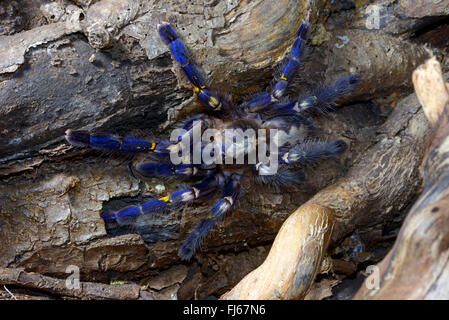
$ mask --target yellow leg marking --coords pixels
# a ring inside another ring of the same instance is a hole
[[[287,81],[287,77],[286,79],[284,75],[282,75],[281,78],[281,80],[283,80]]]
[[[165,202],[169,202],[170,198],[170,196],[168,195],[160,198],[158,199]]]
[[[217,106],[219,102],[215,97],[211,96],[210,98],[210,102],[212,106]]]

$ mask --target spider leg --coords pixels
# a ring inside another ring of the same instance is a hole
[[[284,68],[279,80],[274,87],[272,91],[272,95],[277,99],[280,99],[285,93],[288,84],[292,79],[294,75],[300,64],[300,60],[309,31],[310,28],[308,24],[304,23],[301,26],[291,52],[290,55],[290,59]]]
[[[169,164],[161,164],[150,162],[141,161],[143,162],[138,162],[135,166],[136,171],[140,174],[145,177],[152,177],[156,176],[163,177],[177,176],[186,178],[207,176],[211,174],[212,168],[205,169],[201,165],[181,164],[177,165]]]
[[[74,131],[70,129],[66,131],[65,136],[66,140],[72,145],[78,147],[90,147],[94,149],[105,151],[119,151],[129,153],[151,153],[149,154],[170,153],[167,149],[168,145],[167,143],[161,143],[151,142],[143,139],[131,138],[124,138],[119,136],[108,134],[98,134],[85,131]]]
[[[302,114],[308,112],[317,111],[321,113],[327,111],[329,107],[339,99],[350,93],[357,87],[360,82],[360,79],[358,75],[352,75],[339,80],[329,87],[319,92],[305,98],[290,102],[281,104],[277,104],[272,107],[272,110],[267,111],[268,113],[281,114]]]
[[[300,60],[307,37],[310,29],[308,24],[303,23],[300,28],[292,49],[290,53],[290,58],[285,66],[281,75],[279,79],[271,92],[272,93],[264,93],[257,96],[252,99],[243,105],[246,107],[248,107],[254,110],[263,109],[279,101],[280,98],[285,94],[288,84],[292,79],[294,75],[300,64]]]
[[[323,160],[336,157],[347,149],[345,142],[341,140],[331,142],[315,141],[308,141],[296,145],[287,152],[279,152],[279,164],[281,165],[277,171],[273,173],[269,164],[265,163],[258,163],[253,167],[256,172],[255,183],[266,185],[276,188],[278,190],[282,187],[292,186],[296,187],[305,182],[305,176],[303,172],[299,171],[286,169],[284,165],[298,164],[303,166],[315,164]]]
[[[265,164],[259,163],[254,166],[255,171],[257,172],[257,176],[255,178],[255,182],[258,184],[267,185],[273,187],[277,190],[283,187],[296,187],[304,183],[306,178],[303,172],[299,171],[295,171],[282,168],[273,174],[265,174],[269,172],[269,167]]]
[[[204,238],[212,229],[217,221],[221,219],[226,213],[230,211],[238,196],[240,184],[238,179],[233,178],[226,184],[223,196],[219,202],[212,208],[210,213],[207,218],[201,221],[194,231],[191,232],[179,250],[178,254],[182,260],[188,260],[192,257]]]
[[[132,224],[138,216],[162,211],[181,204],[192,201],[209,194],[215,191],[217,187],[217,179],[213,177],[209,177],[191,187],[191,188],[177,191],[171,194],[153,201],[148,202],[135,206],[126,207],[114,213],[109,214],[102,217],[106,224],[110,226],[123,225],[128,225]]]
[[[280,153],[281,163],[289,164],[312,165],[318,163],[319,161],[336,157],[340,154],[346,150],[346,143],[341,140],[337,140],[332,142],[314,141],[307,141],[303,143],[298,144],[291,148],[288,152],[284,152]]]
[[[179,39],[174,30],[168,22],[163,22],[158,25],[158,30],[162,39],[168,46],[174,58],[181,66],[184,73],[192,84],[199,98],[208,106],[214,110],[220,110],[225,102],[218,95],[207,88],[204,80],[188,56],[187,51],[181,39]]]

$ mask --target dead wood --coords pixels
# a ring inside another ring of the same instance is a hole
[[[333,12],[335,3],[328,0],[294,1],[205,1],[202,5],[186,1],[107,0],[95,1],[21,1],[21,6],[0,22],[0,58],[0,116],[0,268],[19,268],[55,279],[65,279],[67,265],[77,265],[85,281],[109,283],[115,280],[144,281],[160,291],[156,298],[178,297],[188,299],[222,295],[263,262],[273,239],[287,216],[320,190],[331,185],[305,204],[303,218],[292,218],[290,228],[297,228],[304,237],[312,233],[318,240],[300,261],[289,255],[283,257],[305,268],[302,273],[286,270],[297,285],[264,296],[297,298],[305,295],[320,267],[323,255],[340,252],[332,270],[347,275],[357,272],[360,261],[349,260],[347,253],[359,244],[346,244],[359,233],[367,261],[377,262],[384,255],[376,248],[391,245],[406,208],[421,186],[418,168],[428,141],[428,127],[415,96],[404,98],[411,89],[410,73],[427,57],[426,49],[415,39],[409,41],[414,31],[426,25],[415,13],[398,20],[394,5],[384,12],[390,22],[375,32],[366,25],[365,6]],[[125,159],[106,158],[92,152],[75,150],[63,141],[65,129],[87,129],[126,135],[129,131],[138,130],[150,136],[166,136],[175,122],[193,113],[204,111],[156,32],[156,24],[165,19],[177,26],[191,53],[205,74],[210,75],[212,86],[234,95],[237,102],[248,95],[266,88],[288,51],[302,19],[312,23],[310,58],[305,61],[301,85],[295,87],[295,95],[307,92],[319,83],[328,83],[355,71],[363,77],[362,85],[346,102],[360,102],[339,108],[316,122],[325,138],[343,138],[350,147],[341,159],[307,172],[309,182],[300,190],[262,190],[240,201],[240,206],[221,223],[206,240],[203,248],[189,264],[182,264],[176,252],[188,233],[204,217],[215,199],[148,219],[145,234],[114,235],[106,231],[100,214],[175,190],[176,184],[158,180],[140,181],[130,174]],[[328,221],[328,230],[309,229],[301,224],[314,219],[307,208],[321,212],[323,222]],[[20,21],[21,17],[26,23],[15,26],[4,21]],[[436,36],[446,33],[435,28]]]
[[[330,229],[318,234],[322,248],[329,244],[333,249],[348,234],[361,227],[375,226],[392,218],[392,214],[404,208],[411,197],[416,193],[420,183],[419,167],[429,140],[429,127],[415,95],[411,95],[399,103],[384,125],[377,130],[383,133],[376,144],[366,151],[362,159],[351,168],[348,173],[335,184],[321,191],[294,212],[285,222],[273,244],[272,250],[263,264],[248,275],[229,292],[221,298],[228,299],[277,299],[281,298],[298,299],[305,297],[314,278],[313,275],[320,271],[323,255],[321,250],[315,249],[305,255],[299,254],[286,264],[277,263],[286,252],[302,253],[305,247],[315,247],[315,237],[311,237],[320,227],[321,223],[309,225],[308,216],[314,217],[317,211],[324,215],[323,220],[335,220],[334,230],[328,243],[327,233]],[[278,278],[282,274],[292,274],[285,281],[283,277]],[[299,230],[307,230],[307,232],[296,232]],[[286,227],[293,224],[296,228]],[[298,264],[303,266],[297,269]],[[312,240],[310,245],[307,240]],[[283,252],[278,254],[279,249]]]
[[[135,284],[124,284],[110,285],[98,283],[86,282],[81,282],[77,279],[78,283],[71,279],[58,279],[34,273],[24,272],[24,269],[8,268],[0,268],[0,285],[12,286],[46,294],[53,296],[82,299],[118,299],[123,300],[150,299],[151,295],[149,292],[142,292],[141,287]]]
[[[223,299],[239,299],[243,300],[252,299],[303,299],[308,292],[316,275],[320,270],[321,264],[334,226],[333,215],[330,209],[321,206],[305,204],[292,214],[283,224],[264,263],[248,275],[232,290],[221,297]]]
[[[432,127],[434,137],[423,164],[424,189],[421,195],[410,210],[393,247],[385,258],[378,264],[379,272],[372,275],[366,280],[369,285],[362,286],[354,299],[449,299],[449,193],[448,189],[449,173],[449,168],[447,164],[449,133],[449,99],[448,84],[444,81],[440,64],[433,57],[413,73],[413,81],[416,93],[423,108],[425,114]]]

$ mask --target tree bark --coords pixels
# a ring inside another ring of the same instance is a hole
[[[418,168],[423,158],[426,147],[430,141],[429,136],[430,130],[415,94],[413,94],[400,102],[384,124],[376,130],[380,133],[379,141],[365,152],[362,158],[336,184],[322,190],[300,207],[287,219],[276,238],[268,257],[262,265],[247,276],[229,292],[221,297],[225,299],[277,299],[281,298],[300,299],[305,297],[316,274],[320,272],[324,255],[322,250],[330,245],[330,250],[341,244],[345,236],[360,228],[365,228],[374,234],[365,238],[375,237],[376,229],[387,221],[391,221],[396,213],[403,209],[418,190],[421,181]],[[292,252],[293,256],[288,263],[279,263],[287,252]],[[335,221],[333,228],[331,222],[327,222],[328,228],[323,228],[322,220]],[[285,273],[292,276],[284,278]]]
[[[19,5],[10,10],[0,10],[0,190],[0,273],[18,270],[57,280],[66,279],[68,266],[79,267],[82,282],[109,284],[112,280],[144,283],[155,300],[175,296],[181,299],[220,297],[265,260],[272,261],[278,256],[266,253],[282,224],[299,206],[305,204],[288,219],[289,227],[317,239],[310,249],[295,249],[297,253],[305,251],[303,257],[284,256],[302,271],[290,271],[290,279],[295,279],[296,287],[282,286],[277,292],[271,287],[264,297],[302,298],[323,266],[317,262],[327,255],[333,256],[333,269],[340,284],[343,275],[352,274],[368,262],[377,263],[391,244],[407,208],[420,189],[419,167],[429,140],[429,129],[416,97],[411,94],[411,72],[427,57],[427,50],[413,32],[426,27],[432,39],[440,39],[446,34],[443,26],[428,27],[441,18],[430,16],[439,10],[400,12],[401,7],[389,6],[382,12],[389,23],[373,31],[367,21],[366,6],[339,8],[331,0],[205,1],[201,4],[184,1],[165,2],[116,0],[51,2],[39,1],[16,1]],[[248,96],[269,86],[273,74],[288,53],[299,26],[304,19],[312,25],[310,48],[292,97],[312,91],[321,83],[330,83],[350,73],[362,75],[361,86],[329,115],[315,120],[323,138],[345,140],[350,148],[339,160],[323,164],[307,172],[308,182],[299,190],[259,190],[240,200],[240,204],[207,238],[203,247],[190,263],[182,263],[176,253],[187,234],[205,216],[216,198],[147,219],[144,233],[114,234],[107,232],[101,214],[176,190],[177,184],[156,179],[141,181],[129,173],[127,159],[101,156],[91,151],[74,149],[63,140],[66,129],[86,129],[123,135],[136,131],[152,137],[167,137],[174,124],[188,115],[204,111],[178,66],[172,62],[168,50],[157,34],[156,25],[165,19],[175,25],[194,59],[211,80],[211,86],[231,95],[237,104]],[[302,225],[314,218],[311,213],[316,211],[328,223],[326,231]],[[448,40],[425,40],[445,49]],[[350,253],[364,244],[364,251],[354,259]],[[304,269],[307,259],[318,263]],[[265,269],[276,270],[265,262]]]
[[[427,152],[423,163],[424,189],[421,195],[410,210],[393,247],[388,254],[377,266],[379,271],[371,275],[366,281],[366,285],[361,287],[354,298],[359,299],[442,299],[447,300],[449,296],[449,214],[448,181],[449,175],[447,163],[449,131],[448,121],[449,109],[449,83],[445,83],[442,73],[440,64],[433,57],[413,73],[413,80],[416,92],[425,114],[431,126],[434,137]]]

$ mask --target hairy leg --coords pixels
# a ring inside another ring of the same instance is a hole
[[[258,163],[254,168],[258,175],[256,176],[255,181],[258,184],[264,185],[275,188],[277,190],[282,187],[297,187],[305,182],[306,178],[303,172],[290,170],[284,168],[280,168],[276,173],[272,174],[264,174],[269,168],[264,164]]]
[[[263,109],[279,101],[280,98],[285,94],[288,84],[292,79],[298,68],[300,64],[300,59],[302,54],[304,50],[304,46],[309,32],[309,27],[305,22],[301,26],[294,44],[290,54],[290,58],[285,66],[281,75],[279,79],[271,92],[272,93],[264,93],[259,95],[255,97],[249,101],[243,104],[244,107],[247,107],[253,110]]]
[[[202,165],[181,164],[177,165],[169,164],[170,163],[164,164],[155,163],[151,162],[141,161],[136,164],[135,167],[136,171],[141,175],[145,177],[174,177],[174,176],[187,178],[200,177],[208,176],[212,174],[215,168],[210,167],[206,168]]]
[[[223,196],[219,202],[212,208],[210,213],[206,219],[202,220],[195,230],[190,233],[177,254],[184,260],[188,260],[192,257],[204,238],[212,229],[216,222],[222,218],[226,213],[230,211],[237,198],[239,191],[239,179],[232,179],[226,184]]]
[[[174,30],[167,22],[163,22],[157,26],[161,37],[170,49],[175,60],[180,64],[183,71],[193,86],[195,91],[200,99],[207,105],[214,110],[220,110],[225,103],[219,96],[219,95],[211,91],[207,88],[204,80],[200,75],[198,71],[189,57],[186,49],[181,39],[179,39]]]
[[[339,80],[332,85],[308,97],[294,101],[286,103],[273,105],[271,109],[266,111],[267,113],[278,114],[304,114],[308,112],[325,112],[339,99],[349,94],[357,87],[360,82],[358,75],[352,75]]]
[[[103,216],[104,220],[109,227],[128,225],[133,224],[137,217],[143,215],[162,211],[203,197],[215,191],[217,187],[217,179],[214,177],[210,177],[192,186],[192,188],[180,190],[161,198],[135,206],[126,207],[116,212]]]
[[[330,142],[322,141],[315,141],[311,140],[303,143],[298,144],[291,148],[288,152],[284,152],[280,154],[280,158],[282,163],[291,164],[299,164],[304,166],[308,165],[312,165],[326,159],[335,158],[346,150],[346,144],[344,141],[340,140]]]
[[[108,134],[91,133],[86,131],[74,131],[69,129],[66,132],[65,138],[71,145],[79,147],[90,147],[94,149],[109,152],[113,152],[115,151],[129,153],[137,153],[160,154],[168,153],[170,152],[166,149],[169,144],[163,142],[159,143],[149,141],[144,139],[134,138],[124,138],[119,136]]]

